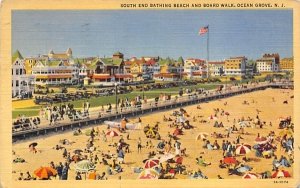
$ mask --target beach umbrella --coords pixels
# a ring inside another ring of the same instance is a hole
[[[233,157],[225,157],[223,160],[224,163],[227,164],[236,164],[239,162]]]
[[[182,131],[180,129],[176,128],[173,133],[174,136],[182,135]]]
[[[73,152],[73,153],[78,154],[80,155],[82,151],[83,153],[83,150],[79,149],[75,149]]]
[[[95,167],[94,163],[93,163],[88,160],[83,160],[81,161],[77,163],[76,163],[75,167],[75,171],[78,172],[82,173],[86,173],[91,170],[94,170],[95,168]]]
[[[144,170],[139,174],[138,179],[158,179],[159,175],[159,174],[156,170],[152,169],[146,169]]]
[[[247,173],[241,178],[246,179],[257,179],[260,177],[258,175],[254,173],[249,172]]]
[[[41,167],[37,169],[34,172],[35,176],[36,176],[41,179],[49,179],[49,177],[57,175],[57,171],[51,167]]]
[[[251,150],[251,146],[247,144],[238,144],[236,148],[236,154],[239,155],[244,155],[250,152]]]
[[[246,127],[247,126],[247,122],[243,121],[242,121],[238,123],[240,127]]]
[[[197,135],[196,140],[205,139],[209,136],[209,134],[205,132],[201,132]]]
[[[152,168],[158,165],[160,162],[158,159],[149,159],[145,162],[144,167],[145,169]]]
[[[182,164],[183,160],[183,157],[176,157],[175,162],[178,164]]]
[[[256,143],[259,144],[264,144],[268,142],[268,139],[265,137],[257,137],[255,140]]]
[[[107,136],[114,137],[119,136],[119,133],[115,130],[111,129],[113,130],[109,130],[106,134]]]
[[[174,154],[168,153],[166,154],[165,154],[159,158],[160,163],[162,163],[168,161],[168,160],[173,158],[176,156]]]
[[[291,177],[290,173],[288,171],[284,170],[277,170],[272,176],[272,178],[280,178],[287,177]]]
[[[76,154],[71,157],[72,161],[74,161],[76,163],[80,161],[81,159],[81,157],[77,154]]]
[[[144,131],[147,137],[154,137],[157,133],[156,129],[155,131],[153,127],[151,127],[145,130]]]
[[[35,147],[39,144],[35,142],[34,142],[30,144],[29,143],[29,147]]]

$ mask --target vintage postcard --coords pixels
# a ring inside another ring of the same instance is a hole
[[[0,161],[0,187],[69,187],[98,186],[122,187],[299,187],[299,114],[299,95],[297,91],[299,79],[299,1],[182,1],[176,0],[158,1],[72,1],[68,0],[26,1],[8,0],[1,3],[1,89],[0,93],[1,115],[0,141],[3,154]]]

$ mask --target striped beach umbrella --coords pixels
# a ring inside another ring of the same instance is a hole
[[[241,178],[246,179],[257,179],[260,177],[258,175],[254,173],[249,172],[247,173]]]
[[[237,155],[244,155],[250,152],[251,150],[251,146],[247,144],[238,144],[236,148],[236,151],[235,151]]]
[[[95,168],[95,167],[94,163],[93,163],[88,160],[83,160],[81,161],[77,163],[76,162],[75,168],[76,172],[85,173],[89,172],[90,170],[94,170]]]
[[[159,175],[159,174],[156,170],[152,169],[146,169],[144,170],[139,174],[138,179],[158,179]]]
[[[282,178],[291,177],[290,173],[288,171],[284,170],[277,170],[272,176],[272,178]]]
[[[34,172],[34,173],[38,178],[43,179],[49,179],[49,177],[54,176],[58,175],[57,174],[57,171],[51,167],[41,167],[37,169]]]
[[[115,130],[111,129],[113,130],[109,130],[106,134],[107,136],[114,137],[119,136],[119,133]]]
[[[152,168],[158,165],[159,165],[160,161],[157,159],[148,159],[145,163],[144,168],[147,169]]]

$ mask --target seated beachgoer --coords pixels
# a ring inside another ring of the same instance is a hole
[[[281,156],[280,160],[279,161],[279,162],[282,166],[289,167],[291,166],[289,162],[285,156]]]
[[[109,175],[113,175],[112,166],[113,165],[109,165],[107,168],[107,174]]]
[[[219,168],[227,168],[227,165],[222,161],[224,160],[220,160],[219,163]]]
[[[205,161],[202,157],[201,155],[199,158],[196,158],[196,161],[198,165],[203,166],[207,166],[212,164],[210,163],[205,162]]]

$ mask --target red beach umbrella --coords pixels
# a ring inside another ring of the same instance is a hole
[[[233,157],[225,157],[223,160],[224,163],[227,164],[236,164],[239,162]]]
[[[237,144],[236,150],[236,154],[239,155],[244,155],[250,152],[251,150],[251,146],[247,144],[239,144],[238,146]]]
[[[288,177],[291,177],[290,173],[288,171],[284,170],[277,170],[272,176],[272,178],[281,178],[286,177],[284,178]]]
[[[250,173],[247,173],[241,178],[246,179],[258,179],[258,175],[254,173],[248,172]]]
[[[160,161],[157,159],[148,159],[145,163],[144,168],[147,169],[152,168],[158,165]]]
[[[268,139],[265,137],[257,137],[255,140],[256,143],[259,144],[264,144],[268,142]]]

